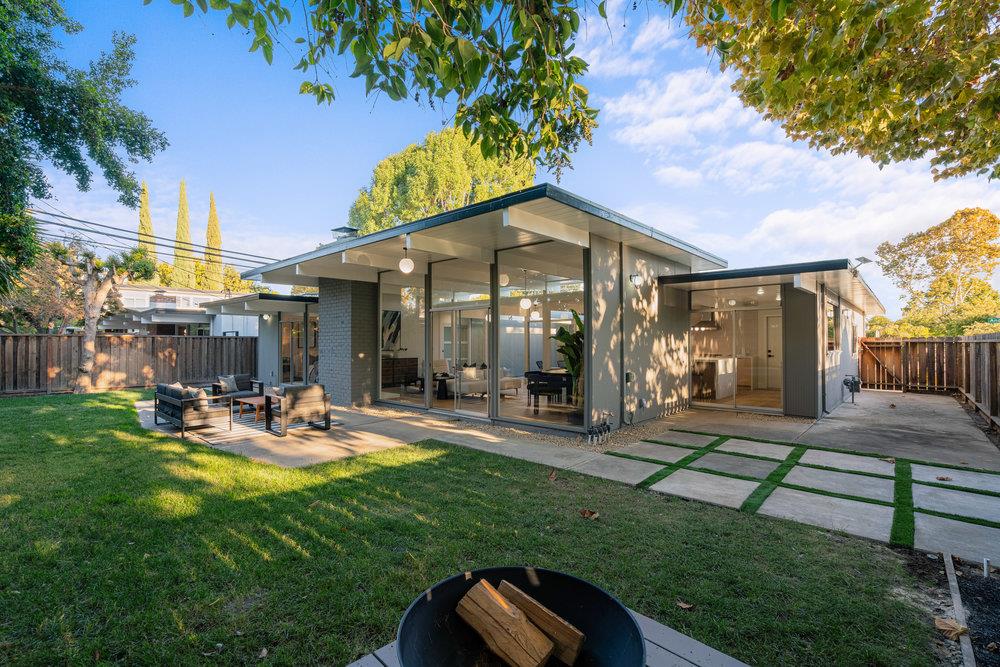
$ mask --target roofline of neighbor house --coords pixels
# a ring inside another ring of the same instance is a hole
[[[243,272],[241,276],[245,279],[260,277],[264,273],[280,269],[316,258],[412,233],[416,233],[446,224],[500,210],[512,206],[544,198],[548,198],[630,230],[644,235],[716,264],[727,266],[726,260],[652,227],[548,183],[543,183],[528,188],[425,218],[363,236],[344,239],[321,246],[315,250]]]

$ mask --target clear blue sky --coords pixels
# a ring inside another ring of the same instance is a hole
[[[855,156],[833,156],[787,140],[781,130],[740,105],[717,66],[663,15],[626,12],[621,2],[609,2],[612,31],[592,17],[579,51],[593,66],[585,81],[601,114],[593,145],[582,147],[560,186],[656,226],[728,259],[732,267],[873,254],[875,245],[942,221],[956,209],[980,205],[1000,212],[1000,186],[973,178],[934,184],[924,163],[897,164],[882,170]],[[291,69],[296,60],[278,47],[272,67],[247,50],[249,42],[240,30],[229,31],[220,12],[183,18],[180,8],[168,2],[66,0],[67,12],[85,26],[84,32],[63,40],[65,58],[81,66],[109,46],[113,31],[136,34],[135,87],[126,94],[126,103],[147,113],[171,143],[152,163],[136,165],[137,174],[149,182],[156,233],[173,236],[179,178],[187,181],[194,241],[202,242],[210,190],[217,197],[225,248],[285,257],[329,240],[329,228],[344,224],[348,208],[379,159],[442,127],[443,113],[412,103],[365,99],[361,82],[348,78],[342,63],[335,84],[339,99],[331,106],[317,106],[312,98],[297,93],[302,74]],[[57,198],[52,204],[72,215],[122,226],[135,226],[138,212],[123,208],[99,177],[90,193],[78,193],[70,180],[50,170]],[[894,315],[898,314],[897,294],[871,265],[863,271]],[[535,181],[555,180],[542,170]]]

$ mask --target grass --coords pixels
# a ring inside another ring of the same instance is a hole
[[[894,486],[894,506],[893,521],[890,533],[890,542],[894,544],[911,547],[914,543],[915,520],[912,487],[912,469],[910,463],[905,461],[897,461],[895,469],[896,475]]]
[[[898,556],[883,546],[791,523],[689,502],[566,471],[550,482],[546,467],[430,441],[306,469],[285,470],[139,429],[132,405],[138,393],[0,400],[0,605],[0,662],[33,663],[98,662],[154,663],[255,662],[266,647],[268,662],[345,664],[391,640],[404,607],[427,586],[455,572],[496,564],[528,564],[561,569],[593,580],[637,610],[752,664],[932,664],[931,627],[921,613],[896,593],[914,585]],[[580,508],[599,510],[600,520],[581,519]],[[676,605],[678,599],[696,605],[687,612]]]

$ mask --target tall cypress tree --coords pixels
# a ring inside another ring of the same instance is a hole
[[[149,195],[147,183],[142,181],[141,186],[139,220],[139,226],[138,230],[139,240],[138,246],[146,250],[148,257],[155,265],[157,262],[157,255],[155,241],[152,236],[154,232],[149,205]],[[157,276],[154,276],[153,281],[157,281]]]
[[[175,236],[173,286],[196,288],[194,257],[191,246],[189,211],[185,181],[181,180],[180,185],[179,204]]]
[[[206,244],[207,248],[204,255],[206,274],[206,289],[221,291],[223,287],[223,265],[222,260],[218,253],[221,249],[222,244],[221,233],[214,197],[214,193],[210,193],[210,206],[206,236]]]

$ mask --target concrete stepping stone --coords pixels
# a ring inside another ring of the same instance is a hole
[[[776,488],[758,510],[759,514],[782,518],[855,535],[888,542],[893,519],[893,508],[859,501],[838,498],[778,487]]]
[[[738,509],[746,499],[757,487],[759,483],[684,469],[680,469],[650,487],[654,491]]]
[[[618,450],[621,453],[648,458],[667,463],[673,463],[691,454],[693,450],[648,442],[637,442]]]
[[[717,436],[713,436],[669,430],[650,437],[656,440],[667,442],[679,445],[686,445],[700,448],[705,446],[716,440]]]
[[[712,451],[692,462],[689,467],[694,467],[764,479],[781,464],[780,463],[729,455]]]
[[[963,491],[953,490],[919,484],[913,484],[913,500],[915,508],[931,510],[961,516],[983,519],[1000,523],[1000,497],[990,496]]]
[[[915,548],[927,551],[951,553],[965,559],[980,563],[985,556],[995,562],[1000,561],[1000,529],[915,512],[915,523],[914,544]]]
[[[1000,474],[993,474],[944,468],[915,464],[911,466],[913,480],[947,484],[982,490],[986,490],[1000,493]],[[938,477],[949,477],[951,480],[939,480]]]
[[[891,502],[894,498],[894,480],[884,479],[844,472],[838,472],[805,467],[801,466],[795,466],[788,472],[783,481],[787,483],[837,493]]]
[[[895,475],[895,465],[875,457],[870,457],[813,449],[808,449],[800,459],[801,463],[831,467],[851,471],[869,472],[891,476]]]
[[[794,448],[790,446],[746,440],[734,438],[728,440],[714,450],[717,451],[727,451],[746,454],[779,460],[783,460],[792,452]]]
[[[664,467],[658,464],[639,461],[601,454],[583,463],[570,468],[572,471],[634,485],[644,480]]]

